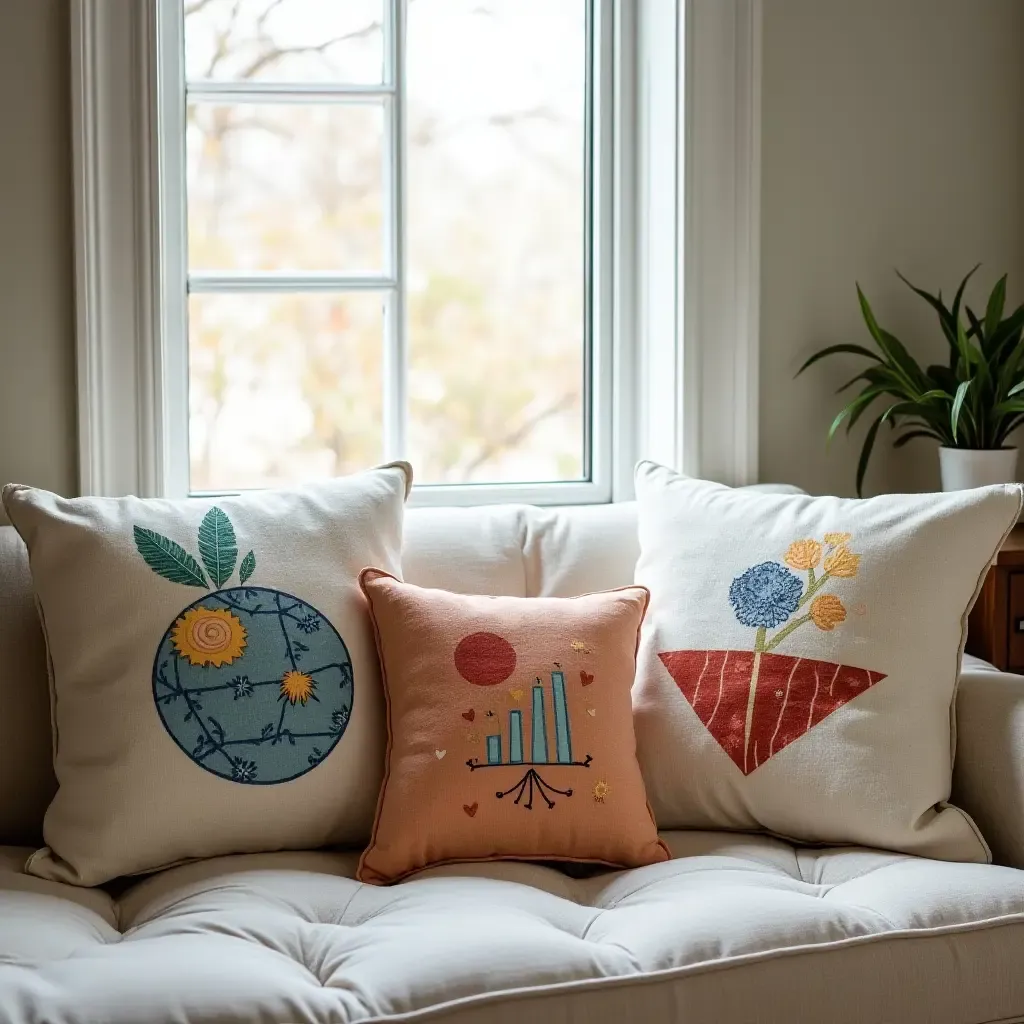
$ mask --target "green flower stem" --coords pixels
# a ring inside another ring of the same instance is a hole
[[[749,774],[748,760],[749,756],[750,738],[756,700],[756,696],[762,652],[761,648],[756,648],[748,692],[748,699],[745,716],[744,733],[744,772]],[[764,627],[760,627],[758,631],[760,638],[759,642],[763,645],[764,641]]]
[[[754,652],[761,652],[765,650],[766,632],[766,627],[760,626],[755,633]]]
[[[769,641],[765,643],[759,648],[755,646],[755,650],[763,652],[769,652],[779,645],[779,643],[795,630],[804,624],[812,620],[812,615],[809,613],[802,617],[791,622],[781,630]]]
[[[815,575],[814,568],[810,567],[808,570],[808,575],[809,587],[815,587]]]
[[[815,580],[813,574],[813,570],[809,570],[809,582],[807,590],[798,602],[797,608],[803,607],[830,578],[830,573],[825,572],[819,579]]]

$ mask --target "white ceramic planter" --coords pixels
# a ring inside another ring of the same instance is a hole
[[[939,447],[942,491],[953,491],[1015,481],[1016,476],[1018,449],[1014,447],[987,450]]]

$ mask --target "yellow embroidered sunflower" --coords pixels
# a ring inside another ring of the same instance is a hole
[[[825,571],[834,577],[845,578],[851,578],[857,575],[861,556],[850,551],[845,545],[840,545],[825,559],[824,566]]]
[[[812,600],[810,614],[815,624],[823,631],[830,631],[847,618],[847,612],[840,599],[832,595],[822,595]]]
[[[246,644],[247,633],[238,618],[226,609],[210,609],[199,606],[189,610],[175,622],[172,635],[172,644],[179,654],[193,665],[211,665],[218,667],[230,663],[241,656]]]
[[[605,780],[599,780],[594,784],[593,793],[595,802],[604,803],[610,791],[610,786]]]
[[[784,558],[785,562],[791,567],[798,570],[808,570],[818,566],[822,554],[822,548],[820,542],[810,539],[791,542]]]
[[[314,696],[316,685],[311,676],[295,670],[285,672],[280,687],[281,698],[286,699],[293,705],[300,702],[305,705],[310,698]]]
[[[831,547],[836,547],[847,543],[852,537],[851,533],[835,532],[828,532],[824,534],[824,540],[826,544]]]

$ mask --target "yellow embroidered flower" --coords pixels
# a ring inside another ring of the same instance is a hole
[[[827,545],[831,547],[837,547],[847,543],[852,537],[851,533],[833,532],[829,532],[824,534],[824,540]]]
[[[285,673],[280,686],[281,698],[289,700],[292,705],[301,702],[304,706],[310,698],[314,696],[315,684],[312,678],[307,674],[293,670]]]
[[[851,578],[857,575],[861,556],[850,551],[845,545],[840,545],[825,559],[824,566],[825,571],[834,577]]]
[[[175,623],[172,634],[172,644],[179,654],[193,665],[221,667],[240,657],[245,646],[247,634],[239,619],[226,609],[210,609],[199,606],[188,610]]]
[[[785,562],[791,567],[798,570],[808,570],[816,567],[821,559],[822,549],[821,545],[815,540],[801,540],[791,543],[784,557]]]
[[[594,784],[593,793],[595,802],[604,803],[610,791],[610,786],[605,780],[599,780]]]
[[[847,618],[846,610],[840,599],[832,595],[822,595],[812,600],[810,614],[815,624],[823,631],[830,631]]]

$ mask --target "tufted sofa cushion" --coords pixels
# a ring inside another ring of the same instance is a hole
[[[1007,868],[934,862],[860,849],[802,850],[769,838],[707,833],[667,833],[674,860],[640,869],[575,878],[536,864],[491,864],[433,869],[391,889],[353,882],[355,854],[276,854],[216,859],[171,869],[111,896],[99,890],[74,889],[17,874],[20,851],[9,851],[0,928],[0,1018],[7,1024],[146,1024],[169,1021],[264,1022],[432,1021],[441,1024],[661,1021],[851,1022],[1001,1022],[1024,1011],[1024,873]]]

